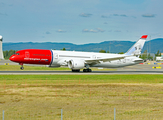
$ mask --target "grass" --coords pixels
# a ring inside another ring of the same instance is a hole
[[[55,68],[51,68],[44,66],[32,66],[22,65],[24,66],[24,70],[30,71],[37,70],[45,70],[43,71],[48,70],[71,70],[68,68],[63,67]],[[20,65],[0,65],[0,71],[22,71],[20,69]]]
[[[61,108],[63,111],[63,119],[68,120],[100,120],[98,119],[109,120],[114,119],[114,108],[116,108],[116,119],[121,120],[127,119],[138,120],[161,120],[163,111],[163,99],[162,101],[163,95],[163,75],[0,75],[0,111],[5,110],[5,119],[27,120],[29,119],[34,120],[38,119],[55,120],[61,120]],[[2,111],[0,114],[2,117]]]
[[[29,84],[33,84],[38,82],[39,80],[39,83],[43,83],[47,82],[50,84],[59,84],[63,83],[64,84],[69,83],[76,84],[74,83],[78,84],[79,82],[84,83],[90,84],[105,83],[150,83],[163,83],[163,75],[0,75],[0,83],[3,84],[4,79],[6,82],[6,84],[16,83],[18,84],[22,82],[26,82]]]

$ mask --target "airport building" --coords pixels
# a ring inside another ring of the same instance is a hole
[[[163,62],[163,53],[161,53],[161,57],[156,57],[156,61],[159,62]]]

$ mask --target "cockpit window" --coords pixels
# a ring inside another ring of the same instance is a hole
[[[16,53],[16,55],[21,55],[18,53]]]

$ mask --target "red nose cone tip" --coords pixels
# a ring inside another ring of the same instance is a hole
[[[9,59],[10,61],[14,61],[13,57],[12,55]]]

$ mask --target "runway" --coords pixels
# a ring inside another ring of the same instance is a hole
[[[141,71],[99,71],[87,72],[89,73],[85,72],[79,72],[63,71],[0,71],[1,76],[2,74],[13,75],[44,75],[42,74],[48,75],[52,74],[55,75],[53,74],[58,75],[56,74],[63,75],[78,75],[76,74],[81,75],[98,75],[103,74],[107,75],[111,74],[109,75],[116,74],[163,74],[163,71],[150,71],[152,70],[148,71],[143,71],[139,70]]]

